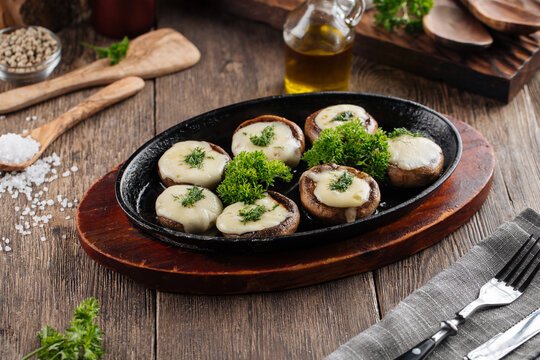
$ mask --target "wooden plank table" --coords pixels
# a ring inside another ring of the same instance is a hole
[[[401,300],[465,253],[483,237],[528,206],[540,212],[540,73],[507,105],[355,57],[350,90],[392,95],[416,101],[465,121],[481,131],[492,144],[498,161],[492,190],[484,206],[469,222],[434,246],[404,260],[374,271],[314,286],[281,292],[234,296],[188,296],[149,290],[93,262],[79,245],[76,235],[73,208],[61,213],[59,207],[51,207],[52,222],[23,238],[15,229],[19,215],[14,212],[14,206],[26,207],[27,199],[4,196],[0,199],[0,237],[9,237],[12,251],[0,253],[0,359],[17,359],[39,346],[35,334],[46,324],[64,330],[75,306],[88,297],[96,297],[101,303],[100,327],[104,330],[105,359],[320,359],[359,332],[374,324]],[[148,139],[178,122],[205,111],[242,100],[283,93],[282,33],[265,25],[238,19],[214,9],[211,2],[161,2],[157,26],[176,28],[197,45],[202,53],[201,62],[192,69],[147,82],[142,92],[80,124],[53,144],[46,154],[58,153],[62,159],[61,172],[76,164],[80,170],[68,177],[59,179],[49,185],[48,199],[59,195],[80,199],[89,186]],[[0,122],[0,134],[37,126],[59,115],[96,90],[83,90],[9,115]],[[56,75],[87,63],[93,59],[92,51],[77,45],[80,40],[104,45],[111,41],[96,34],[88,23],[62,30],[63,58]],[[25,122],[26,116],[38,116],[37,121]],[[11,87],[1,83],[0,92]]]

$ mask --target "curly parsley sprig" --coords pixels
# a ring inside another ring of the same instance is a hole
[[[46,326],[37,334],[41,342],[41,347],[25,356],[22,360],[27,360],[37,355],[39,360],[66,359],[79,359],[92,360],[99,359],[105,352],[101,349],[103,332],[99,330],[98,325],[94,323],[95,319],[99,316],[99,303],[95,298],[90,298],[82,302],[75,310],[73,318],[70,322],[72,327],[67,328],[64,334],[58,333],[51,326]]]
[[[304,153],[302,159],[307,162],[309,167],[332,162],[341,165],[356,167],[372,176],[377,181],[384,181],[386,177],[386,173],[389,163],[390,154],[388,150],[388,140],[385,132],[380,129],[374,134],[368,134],[365,129],[360,120],[356,119],[334,128],[328,128],[323,130],[311,149]]]
[[[282,162],[278,160],[267,160],[262,151],[248,152],[243,151],[235,157],[227,166],[225,173],[225,178],[217,189],[217,194],[226,205],[238,202],[243,202],[247,204],[253,204],[255,201],[264,197],[263,193],[271,186],[273,186],[276,178],[279,178],[287,182],[291,181],[292,175],[290,168]]]
[[[422,17],[428,14],[434,4],[433,0],[374,0],[375,7],[377,12],[375,15],[376,24],[384,26],[389,31],[393,31],[394,28],[405,28],[405,31],[409,33],[415,33],[422,30]]]

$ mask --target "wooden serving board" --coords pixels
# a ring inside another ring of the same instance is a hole
[[[81,245],[92,259],[110,269],[127,276],[144,286],[165,291],[199,294],[233,294],[287,289],[319,283],[378,268],[406,257],[434,244],[466,222],[481,206],[487,197],[492,181],[495,162],[492,148],[481,134],[463,122],[452,120],[460,132],[463,142],[463,153],[461,161],[454,173],[428,200],[408,215],[388,225],[350,239],[308,249],[266,254],[225,254],[196,252],[164,245],[133,227],[117,203],[115,196],[115,183],[119,167],[112,170],[93,185],[83,198],[77,210],[77,228]]]
[[[530,35],[507,35],[490,30],[494,40],[493,45],[487,49],[475,52],[461,52],[442,47],[423,33],[416,35],[410,35],[402,31],[389,32],[374,23],[375,10],[370,10],[365,13],[356,29],[356,38],[354,48],[356,54],[369,60],[395,67],[430,78],[443,81],[452,86],[506,102],[510,101],[531,78],[540,66],[540,32]],[[221,0],[222,7],[235,15],[267,23],[274,27],[281,29],[289,11],[295,8],[303,0]]]

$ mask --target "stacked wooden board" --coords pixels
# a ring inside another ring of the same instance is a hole
[[[441,80],[452,86],[506,102],[510,101],[529,80],[540,66],[540,32],[530,35],[509,35],[493,32],[494,44],[488,49],[476,52],[461,52],[441,47],[425,34],[410,35],[402,31],[387,32],[384,28],[375,25],[374,16],[375,10],[369,10],[364,15],[356,29],[355,54],[372,61],[392,66],[433,79]],[[274,27],[281,29],[289,11],[301,3],[301,0],[220,0],[224,9],[243,17],[267,23]]]

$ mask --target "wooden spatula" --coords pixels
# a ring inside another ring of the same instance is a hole
[[[144,78],[153,78],[181,70],[192,66],[200,60],[200,52],[194,45],[181,34],[172,29],[162,28],[142,35],[132,40],[126,57],[119,64],[111,66],[108,59],[101,59],[67,74],[35,84],[14,89],[0,94],[0,114],[15,111],[36,103],[76,90],[92,86],[108,84],[116,80],[129,76],[138,76]]]
[[[21,164],[12,164],[0,163],[0,171],[19,171],[31,165],[38,159],[48,146],[58,138],[62,134],[83,120],[89,117],[99,111],[128,97],[133,95],[139,91],[144,87],[144,81],[138,77],[128,77],[112,83],[94,94],[59,117],[52,121],[31,131],[23,136],[29,136],[40,143],[39,150],[32,158]]]

